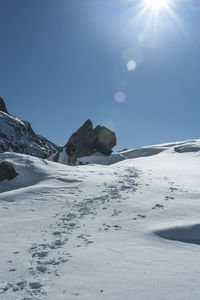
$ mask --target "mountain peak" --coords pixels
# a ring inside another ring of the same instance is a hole
[[[5,101],[1,98],[0,99],[0,113],[1,111],[8,114],[9,114],[6,107]]]

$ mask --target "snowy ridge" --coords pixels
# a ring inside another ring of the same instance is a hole
[[[200,257],[199,248],[200,224],[199,220],[200,206],[200,188],[199,184],[200,172],[200,152],[177,153],[173,148],[180,145],[199,146],[199,140],[159,145],[141,148],[140,155],[138,151],[128,150],[115,154],[120,158],[123,154],[123,160],[108,165],[88,164],[90,165],[72,167],[21,154],[11,153],[0,154],[0,161],[5,160],[12,163],[20,175],[13,180],[0,182],[0,216],[1,220],[0,233],[1,238],[0,249],[0,299],[64,300],[69,299],[94,300],[119,300],[123,299],[152,300],[178,300],[199,299],[199,267],[197,263]],[[97,155],[91,159],[97,159]]]
[[[77,159],[77,166],[81,162],[85,163],[94,164],[109,165],[128,159],[132,159],[152,156],[156,155],[165,151],[169,151],[173,152],[175,151],[180,153],[189,152],[195,152],[200,151],[200,140],[195,140],[193,141],[189,140],[187,141],[171,143],[166,143],[157,145],[147,146],[117,152],[113,152],[110,156],[106,156],[100,153],[96,153],[93,155]],[[50,156],[48,160],[61,163],[62,164],[67,164],[67,158],[66,147],[63,147],[60,151]]]
[[[59,147],[54,144],[43,137],[34,133],[29,122],[20,119],[20,118],[12,116],[3,112],[0,112],[0,152],[11,151],[28,154],[34,156],[45,158],[49,156],[59,150]]]

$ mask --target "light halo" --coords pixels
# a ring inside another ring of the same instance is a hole
[[[167,9],[169,4],[169,0],[145,0],[144,2],[147,9],[151,9],[152,10],[157,11],[161,9],[165,9],[165,8]]]

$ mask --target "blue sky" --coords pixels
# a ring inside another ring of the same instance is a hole
[[[156,12],[149,8],[142,14],[138,15],[144,7],[143,0],[18,0],[0,0],[0,96],[4,98],[10,113],[21,117],[31,122],[33,129],[59,145],[64,145],[72,133],[81,126],[89,117],[95,125],[99,124],[108,126],[116,131],[118,143],[116,149],[127,148],[171,141],[200,138],[199,114],[200,104],[200,2],[195,0],[171,0],[168,4],[169,10],[162,6],[156,18]],[[124,102],[120,103],[115,100],[117,92],[123,93],[126,97]],[[130,72],[127,68],[127,64],[130,60],[135,63],[136,68]]]

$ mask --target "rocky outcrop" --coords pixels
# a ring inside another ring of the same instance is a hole
[[[94,153],[94,148],[95,136],[92,123],[90,120],[87,120],[76,132],[72,134],[66,145],[66,147],[69,143],[73,143],[75,145],[78,157],[90,155]]]
[[[105,155],[109,155],[112,153],[112,149],[116,144],[116,136],[114,132],[103,126],[97,126],[94,130],[91,120],[87,120],[75,133],[73,133],[66,145],[66,147],[69,143],[73,143],[75,145],[77,153],[77,157],[89,156],[90,155],[96,153],[94,152],[99,152]]]
[[[5,102],[4,101],[1,97],[0,99],[0,111],[1,111],[8,114],[8,113]]]
[[[14,179],[18,174],[12,164],[6,161],[2,161],[0,164],[0,182],[7,179],[8,180]]]
[[[96,148],[97,152],[99,152],[106,155],[110,155],[112,153],[112,149],[116,144],[116,137],[115,133],[104,126],[97,126],[94,130],[94,131],[96,138],[96,144],[97,142]]]
[[[116,144],[116,136],[114,132],[103,126],[98,126],[93,129],[93,125],[91,120],[87,120],[76,132],[72,134],[66,145],[59,151],[55,154],[47,158],[52,161],[57,162],[64,164],[68,164],[68,157],[66,149],[67,149],[69,144],[74,144],[76,149],[76,154],[77,158],[86,157],[98,152],[100,153],[99,155],[103,154],[108,156],[112,153],[112,149]],[[77,164],[79,164],[81,160],[77,159]],[[83,162],[80,164],[86,164]]]
[[[21,119],[17,117],[11,116],[7,111],[4,101],[2,100],[0,103],[0,153],[7,151],[21,153],[39,157],[42,158],[46,158],[60,150],[61,148],[56,145],[45,138],[35,133],[32,128],[30,123]]]

